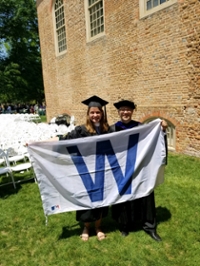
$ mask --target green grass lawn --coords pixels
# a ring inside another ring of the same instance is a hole
[[[17,185],[17,192],[9,185],[0,188],[0,266],[14,266],[12,265],[29,266],[97,266],[113,266],[117,265],[132,266],[196,266],[200,265],[200,158],[191,157],[180,155],[170,154],[165,176],[165,182],[155,190],[156,208],[157,212],[158,232],[164,241],[156,242],[141,230],[130,233],[125,239],[121,236],[114,221],[109,216],[103,220],[103,228],[106,233],[107,238],[101,242],[97,240],[94,232],[88,242],[83,242],[79,236],[81,232],[80,226],[75,219],[75,212],[64,213],[50,216],[48,218],[48,225],[46,226],[40,195],[37,184],[32,181],[28,181]]]
[[[41,120],[41,122],[46,123],[47,122],[46,117],[47,116],[42,115],[44,116],[40,116]]]

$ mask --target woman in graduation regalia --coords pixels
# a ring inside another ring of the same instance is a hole
[[[109,103],[96,96],[93,96],[88,99],[81,102],[88,106],[86,118],[86,124],[78,126],[72,131],[66,135],[59,137],[59,140],[72,139],[85,137],[90,136],[97,136],[95,135],[110,133],[110,128],[107,122],[106,113],[105,108],[103,112],[102,107]],[[108,214],[108,207],[102,207],[100,208],[84,210],[80,210],[76,212],[76,220],[84,223],[84,228],[81,237],[83,241],[87,241],[89,238],[90,223],[93,222],[95,223],[95,228],[98,240],[104,240],[105,236],[101,229],[101,222],[102,218]]]

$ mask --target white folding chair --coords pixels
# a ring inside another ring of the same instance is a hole
[[[8,161],[14,165],[16,165],[16,163],[20,161],[24,161],[25,162],[26,160],[25,155],[23,153],[19,152],[19,144],[17,148],[17,153],[14,148],[15,148],[14,144],[12,145],[14,146],[7,149]]]
[[[11,178],[12,182],[7,183],[3,184],[0,185],[1,186],[6,185],[12,183],[15,189],[16,189],[16,187],[14,179],[12,172],[12,170],[9,163],[7,155],[1,148],[0,151],[0,159],[1,157],[4,161],[6,165],[2,167],[0,167],[0,175],[5,175],[5,173],[8,177],[8,174]]]
[[[5,160],[2,158],[0,158],[0,165],[5,164]]]
[[[14,164],[15,166],[17,162],[23,160],[25,161],[25,156],[23,155],[14,155],[16,156],[12,156],[8,158],[9,162]]]
[[[19,161],[17,162],[19,163],[13,166],[10,166],[10,168],[12,171],[13,172],[21,172],[23,173],[24,171],[28,171],[32,168],[32,164],[29,162],[22,163]],[[25,180],[33,179],[34,178],[35,180],[35,174],[34,176],[28,179]],[[9,155],[9,148],[7,151],[7,156]],[[9,162],[11,161],[9,161],[10,157],[7,157],[7,158]],[[23,180],[18,180],[17,182],[21,182]],[[16,181],[14,182],[16,183]]]
[[[33,172],[33,176],[24,180],[14,180],[13,172],[19,172],[24,173],[22,172],[28,171],[32,168],[32,164],[30,162],[24,163],[19,163],[14,166],[11,166],[8,158],[8,150],[4,151],[0,149],[0,157],[4,158],[6,165],[5,167],[1,167],[0,170],[1,168],[0,174],[6,174],[6,173],[10,174],[14,188],[16,188],[16,183],[21,183],[19,182],[27,181],[33,179],[37,182],[34,171]],[[6,183],[5,185],[8,184],[10,183]],[[3,185],[5,184],[1,184]]]

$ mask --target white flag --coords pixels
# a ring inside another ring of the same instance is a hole
[[[149,195],[157,185],[161,184],[164,180],[164,171],[166,156],[164,137],[160,124],[161,120],[157,119],[147,124],[130,129],[108,134],[83,138],[51,142],[39,142],[30,144],[28,148],[31,160],[38,182],[45,215],[47,215],[64,212],[94,208],[116,204],[122,202],[139,198]]]

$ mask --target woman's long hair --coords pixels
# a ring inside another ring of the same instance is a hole
[[[107,132],[109,128],[109,126],[106,120],[105,119],[105,115],[103,110],[102,107],[97,107],[100,111],[102,115],[102,117],[100,121],[100,129],[102,133],[105,132]],[[95,134],[96,132],[95,126],[94,125],[90,119],[89,116],[89,112],[91,107],[88,107],[86,121],[86,125],[85,125],[88,132],[91,133]]]

